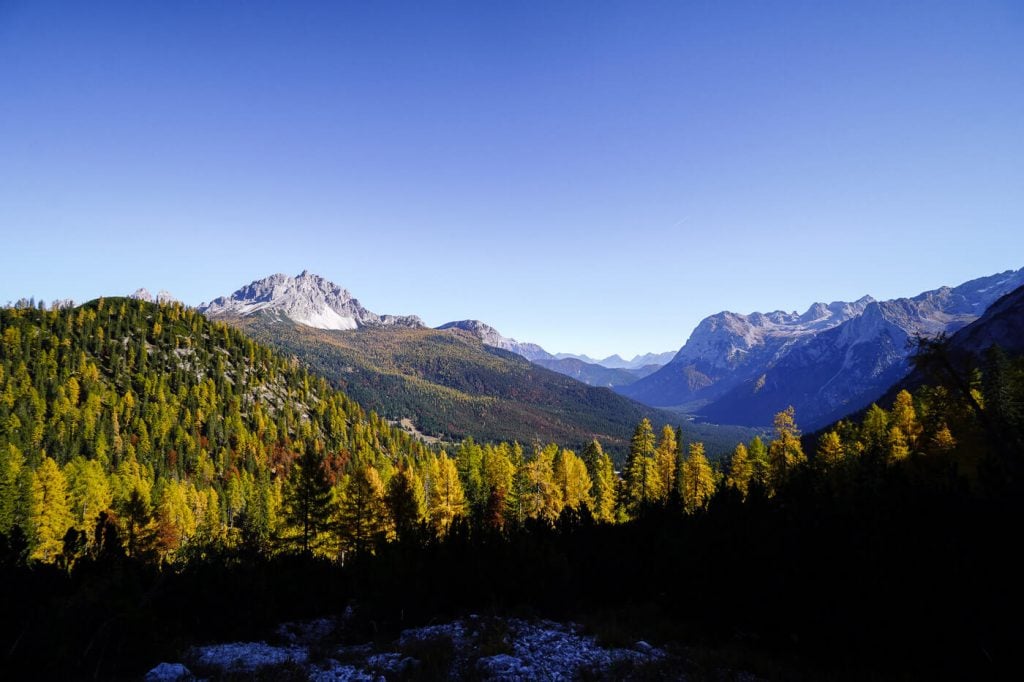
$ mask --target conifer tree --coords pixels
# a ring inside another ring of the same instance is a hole
[[[729,473],[726,480],[727,485],[739,491],[744,498],[747,495],[754,468],[748,453],[747,447],[741,442],[735,448],[731,458]]]
[[[335,519],[337,507],[331,483],[327,476],[322,455],[318,453],[312,444],[307,444],[302,455],[293,465],[284,494],[284,504],[285,518],[298,532],[297,538],[299,547],[306,553],[312,552],[322,546],[324,534],[332,528]]]
[[[907,447],[912,450],[917,447],[917,443],[922,430],[911,395],[907,390],[903,389],[896,396],[891,413],[891,424],[899,429],[907,441]]]
[[[648,419],[644,418],[637,426],[632,437],[629,454],[626,463],[626,505],[628,513],[635,513],[650,502],[659,486],[657,479],[657,471],[654,460],[655,440],[652,425]]]
[[[687,512],[691,513],[704,508],[714,492],[715,488],[714,472],[705,456],[703,443],[694,442],[690,444],[689,455],[683,466],[681,477],[683,484],[683,500],[684,508]]]
[[[339,525],[343,545],[357,553],[368,551],[373,540],[385,530],[386,512],[383,486],[377,469],[368,465],[357,465],[348,477],[340,504]]]
[[[597,440],[593,440],[584,451],[584,459],[589,474],[593,483],[593,515],[596,520],[608,523],[614,522],[615,518],[617,478],[614,472],[614,467],[610,457],[605,453]]]
[[[556,521],[560,514],[564,505],[561,488],[555,480],[554,461],[559,448],[552,444],[536,451],[533,458],[524,465],[526,480],[526,489],[524,499],[524,507],[526,516],[530,518],[544,519],[552,523]]]
[[[657,488],[654,498],[662,502],[667,501],[676,477],[677,453],[676,431],[666,424],[662,430],[660,439],[655,452],[655,464],[657,472]]]
[[[793,469],[807,461],[800,444],[799,431],[796,426],[794,416],[794,409],[791,405],[785,410],[776,414],[774,421],[775,437],[768,446],[768,455],[771,474],[771,490],[778,490]]]
[[[440,535],[447,533],[452,521],[465,513],[466,501],[463,489],[455,462],[442,450],[440,457],[431,457],[430,465],[432,484],[428,501],[428,514],[436,532]]]
[[[12,443],[0,444],[0,534],[8,535],[17,523],[19,508],[27,504],[22,498],[19,482],[25,459],[20,448]]]
[[[839,433],[835,430],[830,430],[822,436],[818,444],[818,448],[815,462],[819,468],[827,471],[835,468],[842,464],[846,456],[846,451]]]
[[[907,459],[910,453],[906,438],[900,428],[894,425],[889,429],[888,440],[887,462],[894,465]]]
[[[396,535],[401,540],[414,536],[420,521],[424,515],[424,505],[422,484],[412,467],[403,463],[387,483],[385,495],[385,504]]]
[[[748,446],[748,455],[752,470],[751,479],[751,484],[755,484],[761,487],[762,489],[767,490],[770,484],[770,468],[768,458],[768,449],[759,435],[753,437]]]
[[[572,450],[562,449],[555,460],[554,467],[555,478],[561,490],[563,506],[578,511],[583,505],[592,510],[594,502],[591,493],[593,484],[584,462]]]
[[[31,559],[46,562],[54,562],[63,550],[63,540],[68,528],[72,526],[73,520],[68,504],[66,479],[54,460],[45,456],[33,476],[28,520],[29,524],[29,535],[32,544]]]

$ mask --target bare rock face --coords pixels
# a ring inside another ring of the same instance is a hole
[[[501,335],[496,329],[478,320],[461,320],[447,323],[436,328],[441,330],[450,329],[458,329],[469,332],[480,338],[484,345],[510,351],[532,361],[542,359],[546,360],[554,357],[537,344],[521,342]]]
[[[220,297],[207,304],[200,305],[198,309],[209,318],[228,317],[245,317],[257,314],[275,314],[306,326],[334,330],[349,330],[371,326],[424,327],[422,320],[415,316],[379,315],[366,309],[345,289],[317,275],[305,271],[294,277],[283,274],[276,274],[254,282],[238,290],[228,297]]]
[[[714,422],[750,425],[769,425],[772,415],[792,404],[803,427],[811,429],[870,403],[908,372],[912,337],[956,332],[982,315],[998,299],[1024,284],[1024,268],[974,280],[953,288],[944,287],[912,297],[878,302],[868,295],[854,302],[814,303],[804,314],[781,312],[742,314],[723,312],[704,319],[671,362],[649,376],[616,390],[632,398],[654,406],[684,406]]]

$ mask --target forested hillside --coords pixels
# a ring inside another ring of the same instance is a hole
[[[300,358],[319,374],[329,378],[361,405],[393,420],[409,417],[420,431],[453,442],[469,436],[486,441],[555,442],[578,449],[595,438],[617,455],[623,455],[634,425],[645,416],[663,422],[675,417],[623,397],[606,388],[592,387],[536,365],[515,354],[485,345],[475,335],[459,330],[371,328],[342,332],[318,329],[265,317],[255,316],[231,320],[256,339]]]
[[[578,453],[559,445],[461,442],[446,454],[396,430],[290,360],[182,306],[110,299],[61,310],[0,309],[0,600],[9,605],[0,624],[4,667],[34,677],[139,675],[161,655],[177,655],[197,637],[253,636],[281,620],[354,610],[353,623],[371,637],[446,614],[527,612],[589,620],[600,630],[669,641],[699,637],[813,666],[861,671],[991,673],[1005,669],[1024,637],[1013,621],[1022,603],[1014,535],[1021,524],[1024,359],[992,350],[945,363],[942,347],[928,346],[914,361],[930,379],[913,393],[899,392],[891,409],[872,407],[861,419],[838,422],[818,437],[802,437],[792,408],[777,414],[771,435],[741,443],[721,466],[709,460],[703,444],[642,418],[633,427],[621,473],[597,440]]]

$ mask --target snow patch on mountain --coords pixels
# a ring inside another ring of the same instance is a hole
[[[370,326],[425,327],[421,319],[415,316],[378,315],[366,309],[348,291],[318,275],[305,271],[294,277],[279,273],[254,282],[236,291],[229,297],[220,297],[207,304],[201,304],[198,309],[208,317],[245,317],[258,314],[278,314],[305,326],[331,330],[350,330]]]

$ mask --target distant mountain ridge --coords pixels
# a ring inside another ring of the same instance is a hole
[[[617,353],[599,360],[590,357],[584,354],[557,353],[553,356],[556,360],[573,359],[611,369],[639,369],[655,365],[662,366],[671,361],[676,355],[676,350],[660,353],[648,353],[634,356],[632,360],[625,360]]]
[[[978,318],[995,300],[1024,284],[1024,269],[972,280],[954,288],[944,287],[915,296],[879,302],[868,296],[853,302],[815,303],[804,314],[782,312],[742,314],[723,312],[704,319],[672,361],[652,375],[616,390],[642,402],[657,406],[681,406],[717,423],[761,425],[771,422],[771,415],[792,403],[802,424],[809,428],[819,425],[834,413],[855,410],[872,401],[907,372],[911,336],[952,333]]]
[[[254,281],[231,294],[200,305],[198,311],[213,319],[245,318],[255,316],[285,319],[313,328],[329,330],[353,330],[372,327],[411,328],[428,328],[417,315],[379,315],[365,308],[349,291],[318,275],[304,271],[295,277],[279,273]],[[445,323],[435,329],[465,331],[479,338],[485,346],[509,351],[547,368],[594,386],[610,386],[631,382],[651,372],[668,359],[669,353],[647,354],[625,362],[617,354],[602,361],[606,365],[582,365],[578,362],[561,362],[539,345],[505,337],[493,327],[479,320],[468,319]],[[148,291],[140,289],[132,296],[146,300],[153,300]],[[609,373],[606,367],[631,370],[627,373]]]
[[[446,323],[435,328],[439,330],[458,329],[472,333],[479,338],[485,345],[510,351],[531,361],[552,359],[554,357],[537,344],[521,342],[501,335],[496,329],[478,320],[463,320]]]

